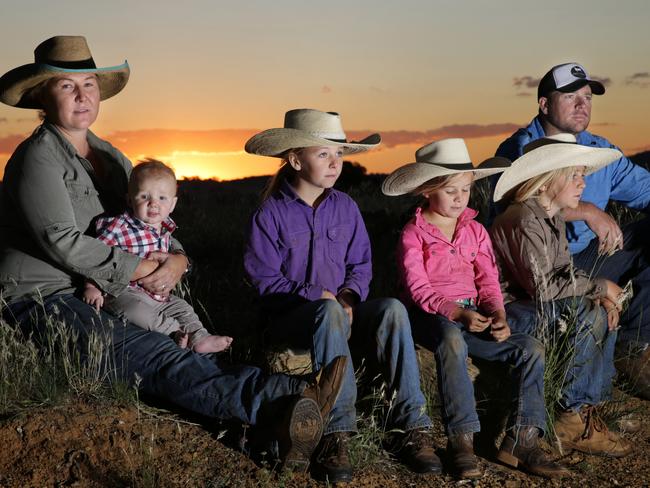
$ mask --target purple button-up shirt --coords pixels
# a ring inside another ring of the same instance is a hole
[[[244,258],[245,271],[261,296],[280,295],[297,295],[311,301],[319,299],[325,289],[335,294],[346,288],[357,293],[363,301],[367,296],[372,273],[370,244],[366,229],[357,205],[347,194],[331,189],[316,209],[302,201],[289,184],[284,182],[278,191],[265,201],[252,217],[249,236]]]

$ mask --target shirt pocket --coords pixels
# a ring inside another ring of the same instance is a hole
[[[473,272],[474,266],[474,262],[476,261],[478,254],[478,245],[461,245],[459,248],[459,254],[457,263],[457,270],[460,271]]]
[[[76,223],[80,230],[85,232],[88,228],[92,219],[104,211],[99,198],[99,193],[95,188],[79,182],[71,181],[66,181],[65,183],[72,206]]]
[[[435,242],[423,245],[423,250],[424,266],[429,276],[444,274],[450,275],[452,266],[452,259],[455,253],[455,249],[449,245],[441,242]]]
[[[307,268],[310,249],[311,237],[311,230],[297,231],[299,232],[286,233],[280,237],[279,247],[282,258],[282,273],[290,275],[294,280],[293,271],[300,269],[304,272]]]
[[[345,262],[347,251],[351,238],[352,230],[350,225],[339,225],[327,229],[327,239],[328,253],[331,260],[336,264],[345,264]]]

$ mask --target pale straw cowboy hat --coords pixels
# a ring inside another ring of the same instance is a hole
[[[85,38],[81,36],[55,36],[39,44],[34,51],[35,62],[15,68],[4,74],[0,79],[0,101],[11,106],[22,108],[38,109],[42,108],[40,101],[32,96],[31,90],[42,82],[54,77],[60,77],[73,73],[93,73],[97,76],[100,93],[100,100],[105,100],[115,95],[123,89],[128,80],[130,72],[127,61],[117,66],[97,68],[91,54]]]
[[[379,134],[373,134],[360,141],[348,141],[342,127],[340,115],[334,112],[324,112],[312,109],[294,109],[285,113],[284,128],[275,128],[266,130],[255,135],[246,142],[245,149],[248,153],[267,156],[282,157],[288,150],[307,147],[332,146],[340,146],[344,155],[366,151],[375,147],[379,144],[381,139]]]
[[[548,172],[574,166],[586,166],[585,175],[592,173],[600,169],[623,156],[621,152],[615,149],[584,146],[577,143],[574,134],[562,133],[544,138],[538,139],[524,146],[523,150],[524,154],[513,162],[509,169],[505,170],[497,182],[493,197],[495,202],[500,200],[509,192],[521,184],[532,178]]]
[[[475,167],[472,163],[464,140],[460,138],[451,138],[434,142],[419,148],[415,154],[416,161],[402,166],[393,171],[384,181],[382,185],[382,191],[385,195],[394,196],[410,193],[431,179],[442,176],[470,172],[475,173],[475,180],[501,172],[510,165],[510,160],[500,157],[491,157]]]

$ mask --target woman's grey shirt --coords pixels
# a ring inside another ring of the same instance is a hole
[[[103,161],[107,172],[101,182],[96,177],[89,161],[79,156],[70,142],[52,125],[45,122],[27,139],[19,145],[7,164],[3,180],[2,201],[0,212],[0,291],[2,300],[10,302],[22,297],[72,292],[83,284],[83,278],[93,279],[104,292],[117,295],[125,289],[141,258],[105,244],[91,236],[93,219],[104,212],[117,213],[124,209],[128,177],[133,166],[126,157],[109,143],[88,132],[88,143]]]

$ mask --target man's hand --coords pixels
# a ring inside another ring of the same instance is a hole
[[[605,298],[610,301],[614,305],[618,312],[621,312],[622,310],[621,296],[623,292],[622,288],[615,283],[609,280],[605,280],[607,288]]]
[[[567,221],[584,220],[590,229],[595,233],[599,240],[599,253],[604,254],[610,254],[623,248],[623,232],[614,218],[596,206],[588,202],[580,202],[578,208],[573,210],[569,209],[564,210],[563,215]]]

